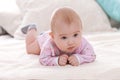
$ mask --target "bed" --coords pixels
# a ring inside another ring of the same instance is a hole
[[[120,49],[120,32],[118,31],[116,32],[109,32],[89,34],[84,34],[85,37],[90,41],[94,48],[97,56],[95,62],[87,64],[84,64],[77,67],[75,67],[68,65],[63,67],[57,66],[44,66],[40,65],[39,60],[39,56],[35,55],[29,55],[26,53],[25,46],[25,40],[20,40],[13,38],[8,35],[6,35],[0,36],[0,79],[5,79],[5,80],[9,79],[14,80],[12,79],[21,80],[31,79],[48,80],[77,80],[86,79],[90,80],[101,79],[110,80],[114,79],[119,80],[120,78]]]
[[[102,9],[96,2],[95,0],[53,0],[55,1],[47,0],[0,0],[0,80],[29,80],[27,79],[33,80],[37,79],[38,80],[120,80],[120,31],[112,28],[109,19],[105,13]],[[38,32],[44,31],[44,30],[48,29],[48,23],[49,25],[51,15],[54,9],[64,6],[68,6],[71,7],[77,11],[82,20],[83,24],[83,30],[85,38],[87,38],[93,46],[96,54],[97,56],[95,62],[87,64],[85,64],[75,67],[68,65],[63,67],[57,66],[42,66],[39,62],[39,56],[37,55],[31,55],[33,54],[28,55],[25,48],[25,37],[26,36],[21,33],[21,28],[30,23],[36,23],[39,27]],[[3,35],[3,28],[8,33],[7,35]]]

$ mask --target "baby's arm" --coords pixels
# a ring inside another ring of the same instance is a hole
[[[86,44],[85,44],[83,49],[81,53],[73,54],[75,55],[79,62],[79,64],[88,63],[92,62],[96,59],[96,55],[95,55],[92,45],[91,47],[91,43],[90,45],[87,41]]]
[[[55,55],[52,50],[49,44],[48,45],[47,43],[45,47],[41,49],[40,58],[41,59],[39,59],[41,64],[47,66],[54,66],[59,65],[58,62],[58,56],[55,56]]]
[[[58,64],[58,56],[53,56],[52,57],[51,52],[46,52],[48,53],[41,53],[40,56],[40,62],[42,65],[49,66],[57,66]]]
[[[68,57],[69,56],[65,54],[58,56],[52,56],[52,51],[51,50],[46,48],[40,55],[40,62],[42,65],[49,66],[57,66],[55,65],[65,66],[67,63]]]

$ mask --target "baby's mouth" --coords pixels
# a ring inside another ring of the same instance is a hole
[[[66,49],[70,50],[74,50],[75,47],[69,47]]]

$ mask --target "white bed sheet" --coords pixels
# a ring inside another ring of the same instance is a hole
[[[90,41],[94,48],[97,56],[96,61],[92,63],[86,64],[81,65],[77,67],[75,67],[68,65],[64,67],[56,66],[44,66],[40,65],[39,60],[39,56],[34,55],[30,55],[26,54],[25,45],[25,41],[23,40],[19,40],[12,38],[7,35],[3,36],[0,36],[0,79],[10,79],[23,80],[30,79],[49,80],[75,80],[86,79],[90,80],[99,79],[107,79],[109,80],[116,79],[120,80],[120,32],[107,32],[103,33],[98,33],[86,35],[84,36]]]

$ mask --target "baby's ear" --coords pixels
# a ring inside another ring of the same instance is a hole
[[[53,40],[54,38],[53,32],[50,32],[49,35],[50,35]]]

